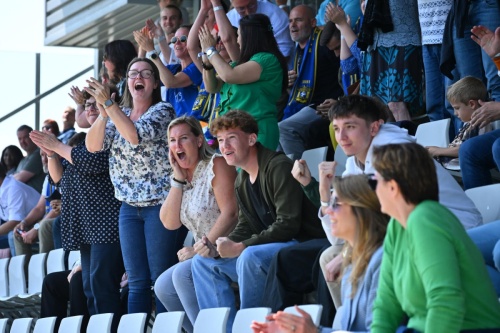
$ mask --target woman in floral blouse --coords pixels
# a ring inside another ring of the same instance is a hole
[[[90,152],[110,150],[109,164],[111,179],[115,189],[115,197],[122,202],[119,219],[119,231],[125,268],[128,275],[129,290],[128,309],[129,313],[151,313],[151,286],[161,273],[177,262],[177,251],[181,248],[187,231],[184,227],[174,231],[166,230],[160,221],[159,214],[160,208],[170,189],[169,177],[172,171],[168,159],[168,147],[166,143],[167,127],[176,114],[170,104],[161,101],[159,74],[157,67],[147,58],[135,58],[129,65],[127,71],[127,84],[121,106],[113,102],[109,90],[93,78],[87,81],[90,86],[84,89],[94,96],[99,106],[100,116],[90,129],[85,143]],[[157,300],[157,312],[165,311],[163,305]]]

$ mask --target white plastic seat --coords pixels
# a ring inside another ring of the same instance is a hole
[[[55,317],[48,317],[44,318],[40,318],[36,321],[33,333],[54,333],[55,324],[57,318]]]
[[[253,331],[250,326],[253,321],[266,322],[266,316],[270,314],[272,308],[259,307],[257,308],[252,308],[240,309],[236,314],[233,324],[232,331],[236,333],[252,333]]]
[[[13,256],[10,261],[8,270],[9,288],[8,297],[0,297],[0,301],[6,301],[20,294],[26,293],[26,279],[24,267],[25,261],[25,255]]]
[[[29,333],[33,319],[34,318],[20,318],[14,320],[10,330],[10,333]]]
[[[166,312],[158,314],[155,319],[152,331],[152,333],[181,333],[182,326],[183,320],[185,316],[185,312],[181,311],[175,311],[171,312]]]
[[[319,304],[307,304],[305,305],[300,305],[299,308],[306,312],[310,315],[313,322],[317,327],[320,323],[320,322],[323,306]],[[302,316],[295,308],[294,306],[290,306],[292,307],[285,308],[284,312],[294,314],[298,316]]]
[[[76,251],[70,251],[68,258],[68,268],[70,271],[73,267],[76,261],[80,259],[80,251],[78,250],[74,250]]]
[[[8,280],[8,267],[10,259],[11,258],[2,258],[4,259],[0,259],[0,297],[7,297],[9,293]],[[2,333],[1,330],[0,333]]]
[[[500,220],[500,205],[498,199],[500,192],[500,184],[496,184],[488,185],[469,189],[465,191],[466,195],[472,200],[480,212],[483,219],[483,223],[486,223],[498,220]]]
[[[417,143],[423,146],[435,146],[444,148],[448,147],[449,143],[449,135],[450,119],[448,118],[446,119],[420,124],[417,128],[415,136]]]
[[[78,316],[74,316],[63,318],[59,327],[58,333],[80,333],[83,317],[82,315]]]
[[[7,318],[2,318],[4,319],[0,319],[0,333],[7,333],[6,330],[7,324],[9,319]]]
[[[89,320],[86,332],[89,333],[109,333],[111,329],[112,321],[114,313],[103,313],[105,314],[100,314],[92,315]]]
[[[144,331],[145,323],[147,315],[146,313],[134,313],[132,314],[127,314],[122,316],[119,323],[118,329],[118,333],[141,333]]]
[[[326,160],[327,150],[328,152],[328,147],[324,146],[326,147],[323,147],[307,150],[303,152],[301,159],[306,161],[306,162],[311,173],[311,176],[315,178],[317,181],[319,178],[319,174],[318,167],[319,163],[320,163]]]
[[[27,298],[35,295],[39,295],[41,292],[44,276],[45,278],[45,263],[46,253],[41,253],[32,256],[29,263],[28,270],[28,294],[19,294],[18,296],[22,298]]]
[[[47,274],[49,274],[55,272],[64,271],[65,269],[65,264],[64,260],[65,254],[63,249],[62,248],[60,249],[56,249],[49,252],[47,259]]]
[[[226,333],[227,322],[229,314],[230,309],[226,307],[221,308],[213,308],[200,310],[194,325],[194,333],[208,333],[206,332],[215,333]]]

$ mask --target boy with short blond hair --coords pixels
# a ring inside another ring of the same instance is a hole
[[[481,80],[472,76],[468,76],[461,79],[449,87],[446,96],[454,110],[456,116],[465,123],[455,138],[446,148],[431,146],[426,147],[431,155],[447,168],[458,168],[458,156],[461,143],[472,137],[476,136],[483,133],[489,129],[478,131],[480,130],[469,125],[472,115],[480,106],[479,101],[483,101],[487,100],[488,96],[487,88]]]

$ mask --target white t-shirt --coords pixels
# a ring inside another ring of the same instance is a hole
[[[5,221],[22,221],[37,204],[40,198],[40,193],[31,187],[15,179],[11,176],[7,176],[4,180],[0,188],[0,218]]]

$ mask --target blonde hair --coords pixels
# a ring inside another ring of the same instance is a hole
[[[471,76],[466,76],[455,83],[448,87],[446,98],[451,102],[458,102],[466,104],[471,100],[481,100],[485,101],[488,97],[487,89],[483,82],[479,79]]]
[[[203,140],[201,145],[198,150],[200,160],[208,161],[212,157],[215,152],[207,143],[204,137],[203,131],[201,126],[199,122],[196,118],[189,116],[181,116],[171,121],[168,127],[167,132],[167,139],[169,136],[170,130],[174,127],[179,125],[184,124],[188,125],[193,135],[197,137],[201,136]]]
[[[366,175],[353,175],[342,178],[336,178],[334,185],[335,191],[337,196],[341,202],[350,206],[356,219],[356,232],[352,247],[346,242],[342,252],[344,255],[342,267],[344,271],[348,265],[352,264],[352,270],[349,279],[352,286],[352,291],[351,298],[356,294],[358,282],[364,275],[369,262],[374,252],[382,245],[386,232],[389,216],[382,213],[380,204],[375,192],[370,186]]]

